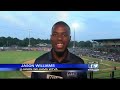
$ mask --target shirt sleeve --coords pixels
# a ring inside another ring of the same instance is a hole
[[[87,71],[83,71],[82,73],[79,73],[78,78],[81,79],[87,79]]]
[[[32,72],[31,75],[31,79],[37,79],[38,78],[38,74],[34,72]]]

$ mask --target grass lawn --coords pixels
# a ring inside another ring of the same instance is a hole
[[[120,63],[106,60],[102,60],[102,63],[100,59],[90,57],[84,56],[82,57],[81,58],[86,62],[84,63],[88,63],[90,61],[98,61],[99,63],[99,71],[95,72],[93,72],[93,77],[96,78],[105,79],[109,79],[110,77],[111,72],[113,71],[114,67],[118,67],[117,68],[114,72],[114,76],[115,78],[120,77]],[[88,73],[88,75],[89,75],[89,74]]]
[[[0,64],[20,64],[26,61],[30,60],[35,59],[41,55],[45,53],[46,52],[40,51],[42,52],[38,51],[1,51],[0,54]],[[0,78],[28,78],[20,71],[1,71],[0,74]]]
[[[0,54],[0,64],[20,64],[24,62],[29,60],[33,60],[45,53],[46,52],[40,51],[1,51]],[[89,57],[83,56],[84,57],[80,57],[85,61],[86,64],[89,61],[98,61],[99,63],[99,68],[100,70],[96,72],[93,72],[93,77],[95,78],[102,79],[106,78],[104,79],[108,79],[110,78],[110,74],[113,69],[114,65],[115,67],[116,65],[117,69],[114,73],[114,74],[116,78],[119,77],[120,77],[120,63],[111,61],[103,60],[101,63],[101,60],[96,58]],[[20,71],[8,71],[10,72],[6,71],[1,71],[0,74],[0,78],[7,78],[5,79],[12,78],[29,78],[27,77]],[[89,71],[88,74],[89,76]]]

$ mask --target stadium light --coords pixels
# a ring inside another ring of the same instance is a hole
[[[79,24],[77,23],[73,23],[72,26],[74,30],[74,37],[73,48],[75,52],[75,30],[78,28]]]
[[[30,40],[30,32],[31,30],[29,28],[29,43],[28,47],[30,48],[31,45]]]

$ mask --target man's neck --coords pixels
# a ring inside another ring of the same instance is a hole
[[[53,57],[59,62],[60,62],[64,60],[68,52],[67,48],[64,52],[56,52],[53,50],[52,49]]]

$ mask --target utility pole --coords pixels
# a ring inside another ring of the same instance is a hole
[[[75,54],[75,27],[74,29],[74,37],[73,48]]]
[[[29,30],[29,45],[28,43],[29,50],[31,45],[30,40],[30,28]]]

